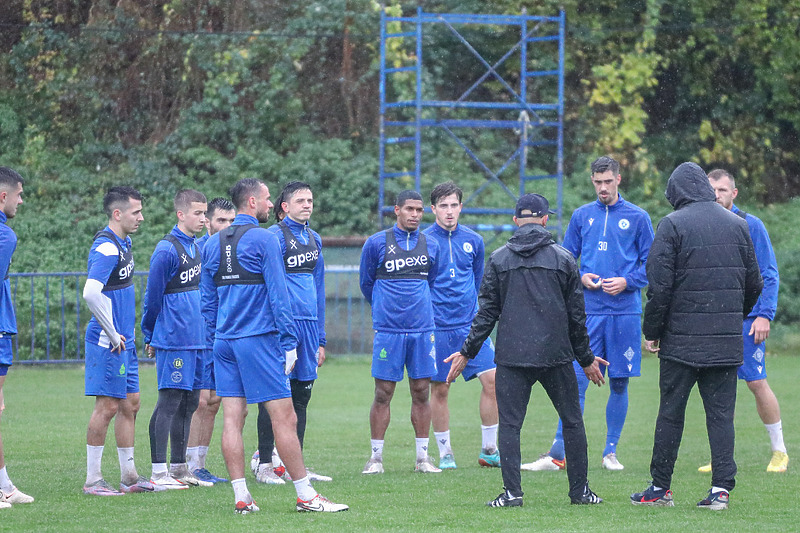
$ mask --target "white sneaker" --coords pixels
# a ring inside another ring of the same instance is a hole
[[[384,473],[384,468],[382,463],[382,459],[378,458],[371,458],[366,464],[361,474],[380,474]]]
[[[171,490],[188,489],[190,486],[177,480],[167,473],[161,473],[163,474],[153,475],[150,481],[154,486],[158,487],[162,487],[167,490]]]
[[[349,506],[332,502],[318,493],[315,497],[307,501],[297,498],[296,508],[298,512],[337,512],[349,510]]]
[[[278,476],[274,471],[271,463],[262,463],[258,465],[256,476],[256,481],[259,483],[279,485],[281,484],[285,484],[285,481]]]
[[[332,477],[316,473],[311,471],[307,469],[307,476],[309,481],[313,481],[328,482],[332,481]]]
[[[426,458],[418,459],[415,466],[415,472],[426,473],[441,473],[442,471],[440,468],[436,467],[430,457],[424,457]]]
[[[22,504],[33,503],[34,499],[33,497],[21,492],[20,490],[15,487],[13,491],[7,494],[1,491],[0,492],[0,502],[11,504]]]
[[[612,452],[603,457],[602,463],[602,467],[608,470],[617,471],[623,470],[624,466],[619,462],[614,452]]]
[[[195,476],[188,469],[188,467],[185,463],[175,468],[172,468],[169,475],[179,482],[183,483],[190,486],[213,487],[214,483],[212,482],[201,480]]]
[[[11,508],[12,506],[11,504],[3,501],[0,501],[0,509]]]
[[[547,454],[543,454],[534,462],[522,464],[520,468],[527,471],[556,471],[565,469],[565,461],[555,459]]]
[[[256,450],[252,456],[251,458],[250,465],[251,470],[254,475],[258,474],[257,473],[260,462],[260,455],[259,450]]]

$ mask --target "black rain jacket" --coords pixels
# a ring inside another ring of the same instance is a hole
[[[646,265],[648,286],[643,328],[645,339],[660,340],[659,357],[696,367],[730,366],[743,364],[742,324],[759,297],[763,284],[747,224],[742,218],[715,202],[715,193],[702,169],[694,163],[683,163],[670,175],[665,195],[675,209],[659,223]]]
[[[541,225],[532,223],[520,226],[506,244],[491,254],[486,266],[479,293],[479,310],[461,350],[462,355],[473,359],[499,320],[494,360],[496,364],[514,367],[553,367],[568,363],[575,359],[584,367],[591,365],[594,360],[586,328],[583,289],[575,259],[569,251],[556,244],[549,232]]]

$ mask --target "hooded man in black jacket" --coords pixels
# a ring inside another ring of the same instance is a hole
[[[499,321],[495,353],[496,373],[496,389],[499,417],[499,450],[505,491],[486,505],[493,507],[522,506],[520,466],[520,430],[525,417],[532,385],[538,381],[542,384],[563,422],[570,499],[573,504],[595,504],[603,501],[589,489],[587,478],[587,442],[578,396],[578,387],[572,361],[577,360],[590,380],[599,386],[605,382],[598,365],[608,363],[592,354],[586,329],[583,290],[576,262],[571,253],[557,244],[545,228],[550,211],[548,201],[539,194],[525,194],[517,201],[514,220],[518,228],[507,244],[493,252],[486,266],[479,293],[479,309],[460,352],[453,353],[445,362],[453,362],[446,382],[452,383],[465,367],[468,358],[473,358]]]
[[[686,405],[692,388],[696,382],[704,405],[712,459],[712,487],[706,498],[698,503],[698,507],[719,510],[727,508],[730,490],[734,489],[736,469],[734,458],[734,411],[736,398],[737,370],[743,360],[742,321],[749,313],[759,297],[763,284],[747,224],[744,220],[716,203],[716,196],[704,171],[695,163],[683,163],[675,169],[668,181],[666,195],[674,210],[659,223],[646,265],[648,286],[643,326],[647,349],[660,355],[660,405],[656,425],[651,465],[652,485],[644,491],[631,496],[633,504],[672,506],[671,478],[683,432]]]

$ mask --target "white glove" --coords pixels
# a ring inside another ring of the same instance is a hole
[[[291,373],[294,367],[297,360],[297,352],[296,348],[286,352],[285,361],[285,374],[288,375]]]

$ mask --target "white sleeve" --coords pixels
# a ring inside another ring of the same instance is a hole
[[[88,278],[84,287],[83,296],[90,310],[108,337],[113,348],[119,347],[121,341],[119,333],[114,329],[111,300],[102,293],[103,285],[100,281]]]

